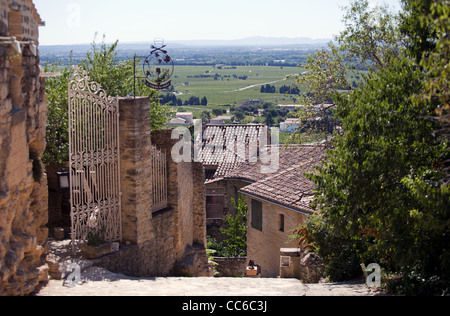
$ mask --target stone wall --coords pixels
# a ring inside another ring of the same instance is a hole
[[[170,209],[166,209],[153,214],[153,226],[155,230],[153,242],[142,245],[135,244],[127,245],[121,245],[120,251],[94,261],[95,266],[100,266],[110,271],[135,277],[150,276],[169,276],[175,262],[173,243],[173,211]]]
[[[10,45],[0,45],[0,295],[26,295],[33,292],[39,283],[47,279],[48,269],[45,263],[47,237],[48,233],[46,226],[47,220],[47,180],[42,165],[41,158],[45,148],[45,131],[47,112],[45,103],[44,82],[39,76],[39,56],[33,56],[28,48],[23,49],[22,55],[18,55]],[[34,19],[35,10],[30,1],[17,1],[13,7],[11,1],[1,1],[1,21],[0,26],[1,36],[15,36],[21,39],[27,39],[22,32],[27,28],[29,35],[37,40],[39,19]],[[28,16],[28,19],[22,19],[24,26],[19,30],[17,16]]]
[[[174,246],[176,262],[173,271],[174,274],[181,275],[198,275],[207,276],[209,273],[206,252],[206,212],[204,178],[204,171],[202,163],[188,162],[177,163],[172,160],[171,155],[172,148],[180,139],[171,139],[172,129],[156,131],[152,133],[152,144],[167,154],[168,186],[168,206],[173,210],[174,222]]]
[[[194,244],[202,245],[205,249],[207,245],[206,236],[206,191],[204,183],[205,179],[205,172],[202,163],[193,163],[193,187],[194,191],[193,208],[193,240]]]
[[[46,24],[41,19],[32,1],[30,0],[3,0],[0,4],[0,9],[7,9],[8,11],[9,28],[10,36],[14,36],[21,41],[34,41],[36,45],[38,45],[39,39],[39,31],[38,27]]]
[[[97,264],[112,271],[138,277],[178,275],[193,276],[207,276],[209,272],[206,251],[206,211],[204,201],[204,181],[203,166],[195,163],[176,163],[172,161],[170,153],[173,146],[177,141],[171,139],[171,129],[151,133],[149,121],[150,117],[150,98],[141,98],[131,99],[123,98],[119,100],[120,116],[120,135],[122,202],[122,228],[124,245],[120,251],[100,259]],[[160,150],[167,153],[168,193],[168,208],[152,213],[151,208],[152,185],[150,175],[150,158],[151,143]]]
[[[217,264],[216,267],[217,273],[216,277],[234,277],[245,276],[246,272],[247,264],[248,262],[247,257],[241,257],[231,258],[233,257],[226,258],[220,257],[216,257],[212,260]]]

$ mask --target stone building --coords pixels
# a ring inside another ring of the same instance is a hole
[[[206,202],[208,234],[221,240],[221,236],[218,232],[222,222],[222,218],[229,212],[235,211],[231,199],[238,200],[238,190],[251,183],[243,179],[234,179],[224,180],[227,174],[244,163],[249,161],[249,147],[251,142],[256,142],[259,146],[259,141],[263,135],[267,132],[266,126],[251,124],[246,125],[208,124],[203,134],[203,138],[202,147],[199,154],[199,159],[203,163],[205,170]]]
[[[167,158],[167,207],[152,209],[152,182],[150,174],[151,164],[150,156],[153,145],[162,153],[170,153],[173,147],[180,139],[172,139],[172,129],[150,132],[150,102],[148,98],[126,99],[119,99],[120,113],[121,171],[122,187],[122,232],[124,245],[118,253],[106,257],[98,264],[112,271],[134,276],[166,276],[170,275],[193,276],[209,276],[210,272],[206,252],[206,215],[204,177],[203,165],[199,163],[177,163]]]
[[[319,164],[325,156],[324,145],[316,145],[295,145],[279,148],[279,171],[273,174],[264,174],[260,172],[261,162],[255,163],[245,163],[231,172],[225,177],[223,181],[247,181],[247,185],[238,191],[247,197],[248,213],[247,250],[247,256],[249,260],[254,260],[261,268],[261,277],[280,277],[280,248],[298,247],[295,242],[288,243],[289,236],[294,229],[305,222],[308,216],[315,213],[310,204],[313,198],[314,183],[305,177],[305,173],[312,172],[315,165]]]
[[[39,26],[45,25],[31,0],[0,0],[0,295],[26,295],[32,293],[39,282],[47,279],[48,269],[45,261],[48,230],[45,226],[47,222],[47,182],[41,161],[45,146],[46,109],[44,91],[44,82],[40,79],[38,45]]]

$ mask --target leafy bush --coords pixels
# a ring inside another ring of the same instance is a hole
[[[322,258],[325,268],[325,275],[333,282],[338,282],[355,279],[362,276],[362,271],[360,267],[360,261],[359,250],[366,248],[366,241],[362,238],[356,240],[345,236],[340,235],[324,221],[322,217],[318,215],[314,215],[309,217],[306,223],[296,228],[290,236],[290,240],[294,240],[298,242],[300,248],[307,251],[316,253]]]
[[[210,236],[207,236],[207,248],[211,254],[215,257],[231,257],[227,250],[225,243],[221,242],[219,242],[214,238]]]
[[[245,257],[247,252],[247,216],[248,208],[245,197],[240,194],[237,205],[235,200],[232,198],[232,203],[237,213],[234,217],[232,214],[228,214],[223,218],[225,228],[220,230],[222,234],[226,237],[225,243],[227,251],[230,257]]]
[[[214,238],[210,236],[207,236],[208,249],[214,250],[214,257],[245,257],[247,252],[247,213],[248,209],[244,195],[240,195],[238,201],[238,205],[233,198],[232,201],[233,205],[237,213],[236,215],[228,214],[223,218],[224,228],[220,229],[221,232],[226,238],[224,242],[219,242]]]

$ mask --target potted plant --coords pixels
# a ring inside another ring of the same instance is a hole
[[[113,252],[112,243],[108,243],[104,241],[102,230],[95,230],[91,229],[88,233],[86,239],[86,244],[81,246],[81,252],[83,256],[87,259],[97,259]]]

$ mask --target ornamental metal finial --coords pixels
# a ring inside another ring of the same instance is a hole
[[[164,39],[155,39],[153,45],[151,45],[151,51],[149,55],[145,57],[143,56],[135,56],[135,65],[136,63],[136,57],[143,60],[142,69],[143,77],[134,77],[144,79],[144,83],[149,87],[157,90],[161,90],[169,88],[172,84],[170,79],[173,74],[174,70],[174,64],[172,59],[165,48]]]

